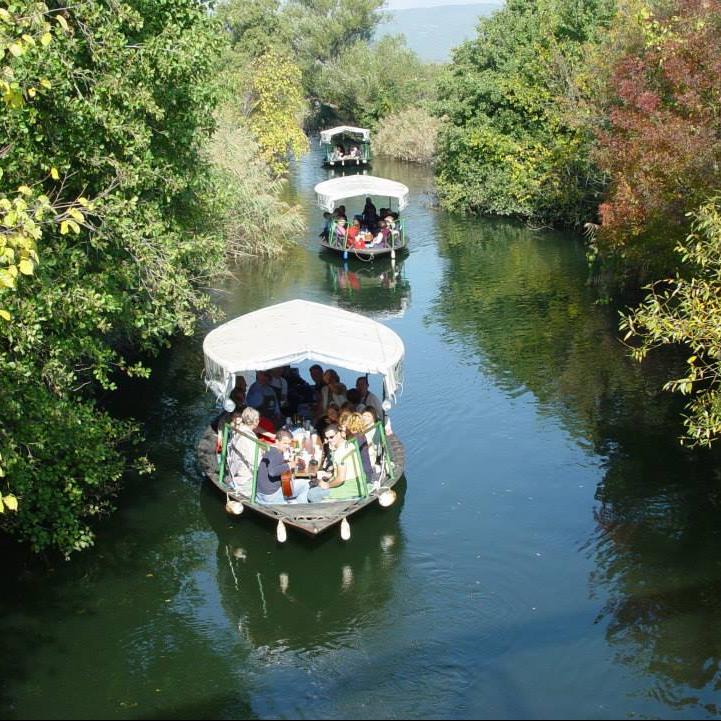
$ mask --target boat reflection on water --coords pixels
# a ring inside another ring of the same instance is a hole
[[[227,516],[209,484],[202,484],[200,501],[204,513],[218,538],[217,561],[217,582],[222,606],[228,620],[251,647],[272,653],[276,650],[303,650],[340,645],[348,634],[357,634],[359,628],[378,623],[387,611],[387,606],[397,593],[395,589],[404,545],[399,519],[404,502],[406,483],[403,478],[398,485],[398,500],[391,508],[369,507],[358,519],[352,545],[344,544],[334,533],[314,540],[295,535],[292,542],[279,547],[269,534],[263,520],[247,513],[241,520]]]
[[[410,303],[410,284],[403,271],[404,259],[398,259],[394,262],[387,258],[376,258],[370,263],[351,257],[347,262],[335,254],[323,253],[320,256],[326,265],[326,286],[340,306],[348,310],[372,315],[375,320],[402,316]]]

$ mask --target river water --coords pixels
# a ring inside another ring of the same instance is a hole
[[[122,509],[101,527],[95,549],[49,568],[6,569],[0,623],[3,642],[0,706],[4,718],[478,717],[483,718],[692,718],[717,716],[721,635],[721,481],[717,454],[685,452],[676,441],[682,429],[676,400],[658,391],[669,370],[658,362],[642,367],[630,362],[616,336],[616,311],[600,303],[588,283],[583,248],[572,235],[534,231],[512,222],[468,219],[441,214],[432,206],[432,177],[426,169],[377,160],[374,173],[406,182],[412,193],[407,219],[412,251],[398,266],[355,264],[348,269],[317,252],[314,239],[321,213],[313,207],[312,185],[326,177],[316,149],[293,169],[289,193],[308,208],[311,230],[283,263],[243,264],[215,295],[229,317],[296,296],[338,305],[383,320],[406,341],[405,388],[391,420],[407,451],[406,483],[397,503],[388,510],[375,506],[352,519],[352,540],[344,544],[335,532],[311,541],[291,532],[288,544],[277,546],[273,526],[247,512],[239,520],[225,516],[223,497],[201,480],[194,444],[214,410],[202,382],[202,336],[180,340],[157,362],[152,379],[124,399],[147,426],[148,452],[158,468],[155,476],[131,483],[118,503]]]

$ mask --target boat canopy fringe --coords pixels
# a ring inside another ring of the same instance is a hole
[[[363,142],[370,142],[370,130],[368,129],[350,126],[339,126],[337,127],[325,130],[320,132],[320,141],[321,145],[330,144],[334,136],[343,134],[352,135],[356,135],[360,137]]]
[[[324,367],[338,367],[364,374],[379,374],[383,376],[386,395],[394,401],[402,387],[404,344],[396,333],[384,325],[364,316],[338,308],[304,300],[296,299],[268,307],[243,315],[220,326],[209,333],[203,343],[206,385],[221,400],[228,397],[234,386],[236,374],[294,364],[309,360],[317,362]]]
[[[339,200],[357,197],[373,196],[393,198],[397,199],[399,212],[408,205],[409,188],[403,184],[399,182],[370,175],[352,175],[321,182],[315,186],[318,204],[321,208],[329,212],[333,212]]]

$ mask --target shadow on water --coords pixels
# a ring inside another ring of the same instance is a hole
[[[411,287],[404,271],[405,259],[399,259],[393,264],[390,259],[379,258],[371,262],[366,262],[352,258],[345,262],[335,254],[323,253],[320,256],[326,269],[326,287],[339,306],[349,311],[358,312],[378,320],[402,316],[410,302]]]
[[[437,299],[425,321],[429,325],[440,322],[448,342],[472,348],[468,356],[510,397],[531,391],[540,414],[557,418],[582,449],[602,457],[602,479],[597,488],[594,515],[598,530],[584,547],[596,566],[590,577],[591,596],[603,602],[595,623],[605,624],[607,641],[615,651],[617,661],[653,679],[643,694],[673,709],[692,709],[714,715],[720,711],[716,695],[721,688],[721,495],[721,452],[693,451],[680,447],[682,400],[659,390],[679,362],[673,355],[656,355],[642,366],[630,360],[616,333],[617,310],[598,305],[585,282],[583,247],[559,233],[533,234],[526,228],[502,221],[476,223],[467,219],[440,216],[443,240],[439,248],[448,263]]]
[[[315,539],[290,530],[288,541],[281,546],[275,540],[275,527],[268,520],[247,510],[241,517],[231,517],[225,512],[222,496],[207,482],[200,493],[201,509],[217,537],[217,582],[224,609],[250,647],[266,656],[290,650],[304,654],[342,646],[365,626],[374,624],[383,616],[385,607],[395,596],[395,577],[403,558],[404,539],[398,523],[404,502],[406,484],[403,478],[398,486],[398,499],[394,505],[385,509],[374,504],[351,518],[352,538],[348,543],[340,540],[337,527]]]

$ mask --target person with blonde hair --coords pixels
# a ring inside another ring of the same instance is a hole
[[[345,422],[346,438],[349,441],[353,439],[357,442],[366,479],[369,484],[373,483],[376,479],[377,475],[371,458],[368,440],[365,432],[366,428],[366,424],[361,413],[350,413]]]
[[[255,460],[257,444],[255,432],[260,420],[260,413],[252,407],[247,407],[239,414],[235,414],[231,422],[232,435],[228,445],[227,456],[227,464],[229,475],[229,484],[233,490],[244,496],[250,496],[255,468]]]

